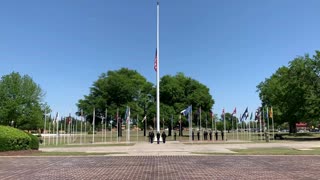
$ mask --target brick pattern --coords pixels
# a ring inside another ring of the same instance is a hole
[[[286,180],[293,179],[320,179],[318,172],[320,168],[320,156],[130,156],[126,157],[118,156],[111,157],[103,156],[99,157],[95,156],[88,156],[84,157],[0,157],[0,180],[12,179],[17,180],[35,180],[39,179],[49,180],[62,179],[66,180],[81,179],[131,179],[146,180],[155,179],[159,180],[176,179],[193,179],[202,180],[206,179],[210,180],[214,179],[225,180],[272,179]]]

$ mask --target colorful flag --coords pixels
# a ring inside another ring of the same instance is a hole
[[[236,115],[236,108],[235,108],[232,114],[232,117],[235,113]]]
[[[253,112],[251,112],[250,119],[251,121],[253,117]]]
[[[190,106],[180,112],[182,114],[185,116],[189,115],[189,113],[190,113],[192,109],[192,105],[190,105]]]
[[[248,106],[242,116],[240,121],[243,121],[243,118],[245,118],[245,121],[249,115],[248,114]]]
[[[69,113],[69,117],[67,119],[67,124],[71,124],[72,122],[71,113]]]
[[[258,121],[260,116],[260,112],[261,110],[259,106],[255,113],[255,120]]]
[[[273,119],[273,108],[272,107],[270,108],[269,117]]]
[[[213,113],[212,110],[209,110],[210,115],[211,119],[213,117]]]
[[[154,69],[157,73],[157,66],[158,62],[157,53],[157,49],[156,49],[154,61]]]
[[[225,115],[225,111],[223,107],[222,113],[223,117]]]

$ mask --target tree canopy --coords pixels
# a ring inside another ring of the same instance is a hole
[[[0,81],[0,124],[5,125],[13,125],[18,128],[28,130],[33,130],[42,127],[43,121],[42,122],[44,109],[47,109],[48,113],[50,109],[48,105],[42,102],[42,99],[44,95],[39,85],[34,82],[31,77],[27,75],[22,76],[18,73],[14,72],[10,74],[3,76]]]
[[[125,68],[121,68],[120,70],[113,71],[109,71],[106,73],[102,73],[98,80],[94,82],[92,87],[90,89],[90,94],[84,96],[84,99],[80,99],[77,105],[79,109],[78,115],[81,108],[89,121],[92,121],[92,116],[93,108],[95,108],[97,117],[101,117],[105,116],[105,110],[107,109],[110,118],[115,116],[117,109],[119,109],[119,117],[124,117],[124,113],[127,106],[130,106],[131,116],[138,114],[143,115],[145,108],[150,97],[150,93],[152,89],[152,84],[136,71]]]
[[[171,115],[175,115],[175,119],[178,119],[178,116],[182,110],[186,108],[191,104],[193,108],[193,112],[195,112],[201,107],[203,114],[201,118],[203,123],[206,119],[205,118],[209,117],[209,111],[213,108],[214,101],[209,91],[209,88],[202,84],[198,81],[186,76],[182,73],[178,73],[174,76],[166,75],[161,78],[160,85],[160,99],[162,104],[166,105],[166,110],[160,113],[169,118]],[[193,119],[193,123],[196,123],[200,116],[196,113],[194,113],[195,117]],[[186,125],[188,121],[184,121],[184,125]]]
[[[290,132],[295,132],[296,130],[295,124],[298,122],[309,122],[320,118],[320,52],[316,50],[316,54],[312,57],[308,55],[301,57],[297,57],[286,66],[280,67],[271,77],[260,83],[257,87],[259,94],[263,106],[273,106],[273,114],[275,121],[279,123],[289,122]]]
[[[125,108],[130,105],[131,117],[135,118],[138,114],[141,118],[146,115],[148,120],[148,125],[153,125],[154,121],[153,120],[156,115],[156,107],[155,103],[156,99],[156,90],[152,83],[148,82],[145,77],[144,77],[136,71],[125,68],[121,68],[121,69],[104,73],[95,81],[90,89],[89,95],[85,95],[83,99],[80,99],[77,105],[79,109],[78,115],[82,109],[87,116],[88,121],[92,121],[92,115],[93,107],[95,107],[97,116],[104,116],[105,110],[107,108],[110,115],[108,119],[113,119],[116,113],[116,110],[119,109],[119,116],[124,118]],[[212,108],[214,102],[209,92],[209,88],[194,79],[187,77],[183,73],[179,73],[174,76],[166,75],[161,78],[160,83],[160,109],[161,126],[164,120],[166,125],[169,125],[172,115],[175,120],[176,124],[180,112],[188,106],[192,104],[195,110],[200,107],[207,112]]]

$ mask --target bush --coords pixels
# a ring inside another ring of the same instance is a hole
[[[39,137],[33,135],[29,133],[26,134],[31,138],[30,144],[29,142],[29,147],[34,150],[38,150],[39,148]]]
[[[4,126],[0,125],[0,151],[20,150],[22,150],[30,149],[30,147],[31,137],[26,134],[25,132],[18,129],[13,128],[8,126]]]
[[[93,131],[89,130],[91,131],[88,131],[88,134],[93,134]],[[98,133],[96,132],[96,130],[94,134]]]

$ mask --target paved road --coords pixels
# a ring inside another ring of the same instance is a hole
[[[208,179],[225,179],[230,180],[235,179],[239,180],[244,179],[277,179],[281,180],[296,179],[320,179],[319,171],[320,167],[320,156],[139,156],[99,157],[95,156],[93,157],[0,157],[0,179],[3,180],[11,179],[16,180],[31,180],[43,179],[47,180],[56,179],[62,179],[66,180],[77,179],[133,179],[144,180],[161,179],[165,180],[170,179],[195,179],[199,180]]]

